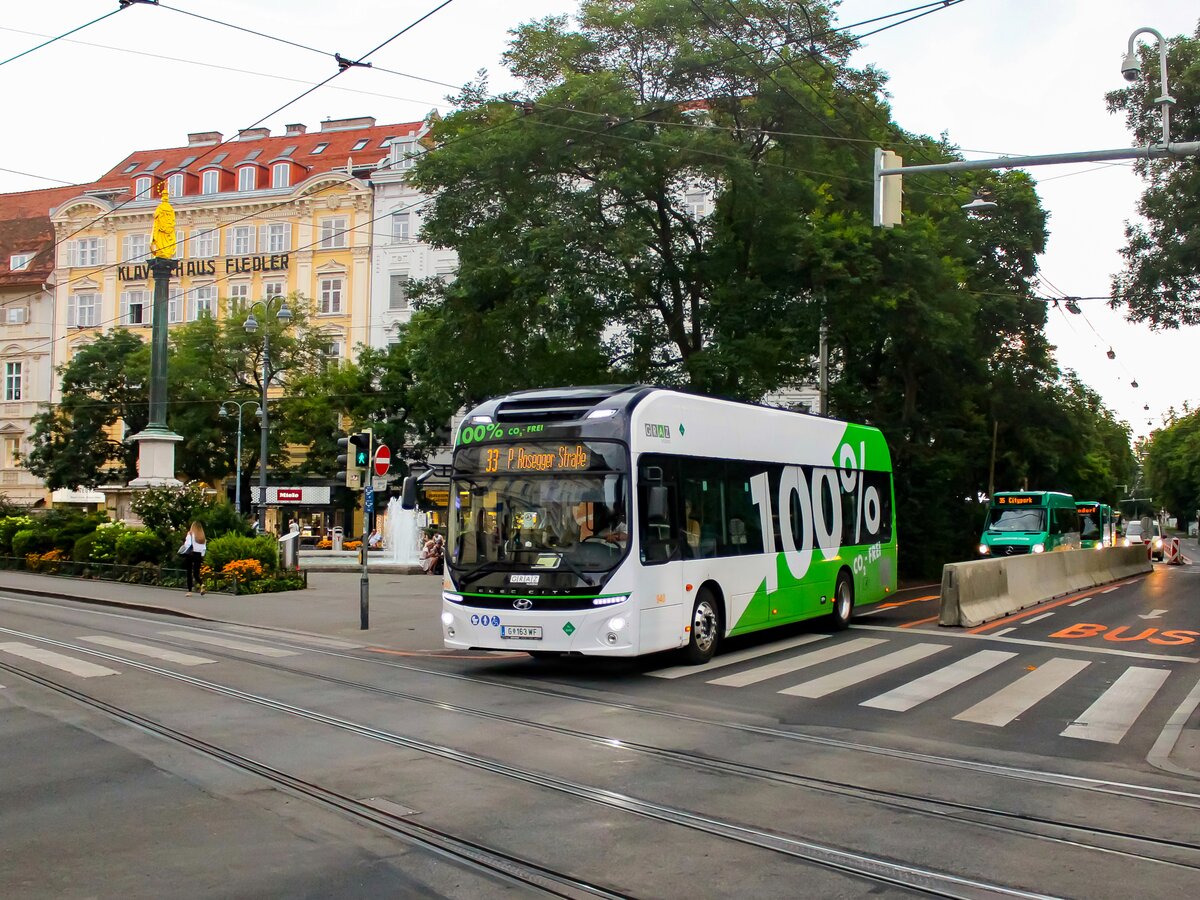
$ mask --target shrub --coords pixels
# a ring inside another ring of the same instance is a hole
[[[247,537],[239,535],[226,535],[208,541],[206,561],[214,571],[221,572],[228,563],[240,560],[257,560],[265,571],[271,571],[278,567],[278,543],[276,538],[270,535]]]
[[[164,537],[186,530],[193,520],[197,519],[206,506],[206,486],[200,482],[191,482],[179,487],[152,487],[134,492],[131,502],[132,509],[149,529]]]
[[[53,537],[50,533],[37,529],[26,528],[14,533],[12,540],[12,554],[19,557],[27,557],[31,554],[42,554],[54,549],[54,542]]]
[[[118,537],[115,544],[116,560],[121,564],[134,566],[144,563],[157,565],[162,563],[166,552],[166,543],[151,530],[124,530]]]
[[[228,500],[222,499],[198,511],[196,517],[202,524],[209,540],[229,534],[239,535],[248,537],[254,534],[253,525],[244,517],[235,508]]]
[[[56,548],[71,553],[77,541],[82,537],[95,531],[98,526],[108,520],[103,513],[85,516],[77,515],[66,517],[61,516],[53,520],[47,519],[47,526],[51,527],[54,534],[54,543]]]
[[[30,553],[26,557],[26,564],[29,571],[53,574],[58,571],[58,564],[62,561],[69,558],[62,550],[55,548],[43,554]]]
[[[116,545],[121,536],[128,531],[121,523],[102,523],[92,532],[78,539],[73,548],[73,557],[77,562],[113,563],[117,561]]]
[[[4,555],[11,555],[13,550],[12,543],[14,535],[19,531],[27,528],[33,524],[31,518],[27,516],[10,516],[0,520],[0,552]]]

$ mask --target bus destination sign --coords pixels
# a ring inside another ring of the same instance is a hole
[[[1037,498],[1030,496],[1005,496],[1004,495],[996,497],[996,506],[1012,506],[1037,505]]]
[[[514,444],[486,448],[483,452],[483,471],[488,473],[537,472],[571,472],[586,471],[590,464],[590,453],[583,444]]]

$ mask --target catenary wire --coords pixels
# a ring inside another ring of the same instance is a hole
[[[59,35],[50,38],[30,48],[0,62],[1,67],[30,54],[41,48],[45,47],[102,21],[124,10],[130,4],[122,3],[118,8],[96,18]]]

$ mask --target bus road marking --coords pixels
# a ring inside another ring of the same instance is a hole
[[[900,712],[904,712],[972,679],[1018,655],[1012,652],[991,650],[983,650],[861,703],[861,706]]]
[[[780,694],[816,699],[862,682],[918,661],[947,648],[951,645],[920,643],[902,649],[882,657],[803,683],[779,691]]]
[[[1082,653],[1120,656],[1146,660],[1167,662],[1181,664],[1200,664],[1200,657],[1149,653],[1089,645],[1077,645],[1071,647],[1072,651]],[[990,641],[1027,646],[1050,648],[1061,652],[1065,647],[1058,641],[1032,639],[1004,636],[1000,638],[995,632],[987,634],[976,634],[965,632],[943,630],[938,632],[939,639]],[[855,630],[880,631],[911,635],[912,633],[896,626],[853,624],[848,629]],[[1183,635],[1169,642],[1168,645],[1193,643],[1194,640]],[[1200,637],[1200,632],[1193,633]]]
[[[1070,607],[1074,607],[1079,606],[1088,602],[1093,597],[1089,596],[1080,599],[1071,603],[1067,604]],[[1100,593],[1107,593],[1106,591]]]
[[[1016,626],[1011,626],[1013,627],[1006,628],[996,632],[994,632],[992,636],[1002,636],[1016,630]]]
[[[1101,591],[1098,593],[1105,594],[1110,593],[1118,589],[1124,585],[1116,585],[1118,586],[1111,587]]]
[[[818,635],[810,634],[783,641],[721,655],[704,664],[696,666],[686,665],[672,667],[645,673],[650,676],[659,678],[674,679],[707,671],[766,655],[827,639],[829,635]]]
[[[1029,624],[1043,620],[1050,617],[1055,614],[1052,612],[1048,612],[1041,615],[1028,619],[1021,624]]]
[[[37,662],[84,678],[101,677],[120,674],[118,671],[28,644],[17,642],[0,643],[0,651]]]
[[[1132,725],[1143,711],[1169,676],[1169,670],[1140,667],[1130,667],[1074,722],[1059,734],[1063,736],[1112,744],[1119,743]]]
[[[710,680],[709,684],[733,687],[742,687],[835,659],[856,652],[886,643],[886,639],[866,638],[857,638],[843,643],[808,652],[786,659],[756,667],[746,671]]]
[[[1063,658],[1052,658],[994,694],[955,716],[953,719],[998,727],[1003,727],[1050,694],[1088,666],[1088,661]]]

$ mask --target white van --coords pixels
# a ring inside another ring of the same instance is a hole
[[[1151,556],[1155,559],[1162,561],[1165,555],[1163,536],[1160,523],[1153,519],[1144,519],[1127,523],[1123,546],[1133,546],[1152,543]]]

